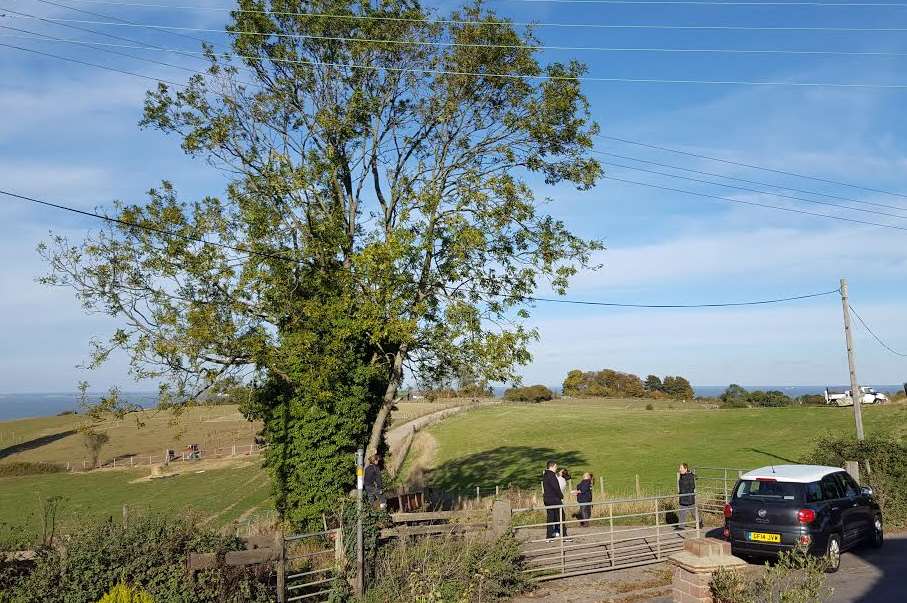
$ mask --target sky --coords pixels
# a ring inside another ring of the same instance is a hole
[[[902,300],[907,292],[907,231],[801,214],[630,184],[626,180],[850,219],[907,227],[907,198],[737,166],[602,138],[595,149],[624,157],[600,156],[607,175],[590,191],[535,185],[548,210],[582,236],[603,240],[607,249],[596,258],[602,269],[578,274],[568,294],[569,299],[646,304],[721,303],[784,297],[837,289],[839,278],[848,278],[853,306],[881,338],[898,351],[907,352],[907,329]],[[541,52],[542,62],[575,59],[586,62],[590,78],[907,85],[907,45],[902,31],[840,31],[833,28],[907,28],[907,8],[627,4],[502,0],[489,3],[501,15],[538,24],[535,35],[548,46],[895,53],[889,54],[682,53],[547,49]],[[906,88],[588,81],[583,86],[603,135],[871,188],[907,193],[907,124],[902,117]],[[109,207],[114,200],[141,201],[145,191],[167,178],[186,200],[224,192],[224,176],[206,164],[183,156],[177,139],[138,128],[144,93],[153,81],[0,46],[0,188],[85,209]],[[848,382],[840,297],[831,295],[786,304],[708,309],[628,309],[537,303],[529,324],[540,331],[533,362],[520,370],[525,383],[559,384],[568,370],[612,368],[642,374],[683,374],[695,384],[838,384]],[[117,325],[110,317],[85,314],[70,290],[47,288],[34,280],[47,270],[34,248],[53,231],[78,238],[97,226],[88,220],[0,195],[0,392],[72,391],[84,379],[94,388],[154,389],[154,384],[131,382],[123,356],[92,372],[81,369],[91,337],[109,335]],[[226,12],[143,7],[87,0],[2,2],[2,8],[45,18],[166,25],[213,30],[177,32],[70,21],[66,23],[169,48],[197,50],[202,37],[223,46]],[[0,42],[155,77],[184,82],[189,72],[101,52],[98,48],[47,41],[9,29],[0,29]],[[864,384],[891,384],[907,380],[906,359],[887,352],[859,326],[855,329],[858,375]],[[0,24],[68,39],[118,44],[123,42],[6,12]],[[618,166],[629,166],[757,189],[788,186],[804,192],[773,190],[792,197],[863,208],[861,213],[800,200],[682,180]],[[742,30],[555,27],[550,24],[640,25],[771,28]],[[115,49],[193,69],[203,64],[171,53]],[[755,185],[643,163],[639,160],[760,182]],[[172,5],[229,8],[226,0],[193,0]],[[429,0],[442,16],[456,4]],[[98,14],[78,13],[63,4]]]

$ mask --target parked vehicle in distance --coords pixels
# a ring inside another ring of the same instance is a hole
[[[850,389],[840,392],[834,392],[826,388],[824,393],[825,395],[826,404],[831,404],[839,406],[853,406],[853,399]],[[889,400],[886,394],[878,392],[873,388],[866,386],[860,386],[862,396],[861,400],[862,404],[883,404],[888,402]]]
[[[775,465],[753,470],[740,477],[734,488],[732,498],[724,507],[725,522],[724,535],[730,542],[733,554],[740,557],[771,557],[802,544],[812,554],[827,555],[830,563],[829,572],[839,569],[841,553],[864,543],[881,548],[884,540],[882,513],[870,487],[860,487],[850,475],[839,468],[813,465]]]

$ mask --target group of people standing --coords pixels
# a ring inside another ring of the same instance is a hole
[[[546,536],[549,540],[557,538],[567,538],[566,516],[564,502],[570,477],[566,468],[559,468],[556,461],[548,460],[542,479],[543,493],[543,503],[546,508]],[[695,516],[695,478],[687,463],[681,463],[678,468],[678,522],[674,529],[682,530],[690,518]],[[582,479],[570,493],[575,496],[579,507],[578,519],[580,527],[587,527],[591,518],[594,481],[592,473],[585,472]]]

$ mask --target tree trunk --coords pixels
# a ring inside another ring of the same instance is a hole
[[[406,353],[406,347],[402,346],[395,355],[389,382],[384,397],[383,402],[372,427],[369,442],[366,451],[366,455],[369,456],[377,452],[379,446],[384,432],[384,426],[394,405],[401,399],[395,396],[402,381],[403,371],[403,363]]]

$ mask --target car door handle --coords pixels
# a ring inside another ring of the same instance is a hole
[[[836,511],[840,509],[840,507],[836,506],[831,508],[832,511]]]

